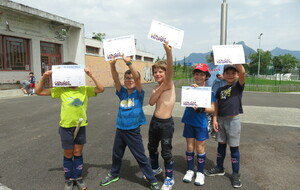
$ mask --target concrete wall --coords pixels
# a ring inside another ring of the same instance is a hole
[[[97,79],[106,87],[110,87],[114,85],[111,74],[109,62],[105,61],[104,57],[89,55],[85,55],[86,61],[86,67],[90,69]],[[152,73],[152,68],[153,63],[147,62],[136,61],[132,61],[135,68],[139,71],[141,75],[142,83],[145,83],[154,82],[154,81]],[[127,69],[128,71],[128,66],[122,61],[124,60],[118,60],[116,64],[116,68],[119,74],[119,77],[122,84],[123,84],[124,80],[124,73]],[[87,85],[91,86],[95,86],[92,80],[88,77],[87,76],[86,81]]]

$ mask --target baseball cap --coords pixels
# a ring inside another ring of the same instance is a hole
[[[201,63],[197,64],[194,68],[194,72],[196,70],[199,70],[205,72],[209,72],[209,69],[207,65],[203,63]]]
[[[238,73],[238,71],[235,65],[225,65],[224,68],[224,72],[229,69],[233,69],[237,71]]]

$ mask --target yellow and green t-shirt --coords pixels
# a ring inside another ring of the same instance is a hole
[[[83,86],[75,88],[63,87],[50,88],[52,98],[60,98],[62,102],[61,104],[60,121],[60,126],[65,128],[76,127],[78,122],[79,118],[83,118],[83,120],[81,124],[81,126],[85,126],[89,123],[87,123],[87,118],[86,113],[88,105],[88,98],[92,96],[96,96],[97,94],[95,92],[95,87],[92,87]]]

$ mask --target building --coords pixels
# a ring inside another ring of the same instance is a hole
[[[84,24],[24,5],[7,0],[0,0],[0,84],[11,84],[19,81],[28,79],[29,72],[34,72],[38,81],[46,70],[50,70],[52,65],[59,65],[66,61],[70,61],[85,65],[91,68],[97,73],[96,69],[101,70],[98,77],[109,87],[113,84],[109,74],[110,72],[109,68],[104,60],[103,53],[103,47],[101,42],[93,39],[84,38]],[[132,59],[139,63],[138,69],[144,80],[143,82],[152,81],[151,65],[153,64],[154,58],[153,54],[137,50],[137,54]],[[125,72],[126,67],[120,66],[120,73]]]

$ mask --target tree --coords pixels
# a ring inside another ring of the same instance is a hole
[[[266,74],[267,66],[268,65],[271,63],[272,57],[271,52],[269,51],[264,51],[260,49],[258,49],[258,51],[260,55],[260,74]],[[254,53],[249,56],[250,62],[249,69],[249,73],[252,74],[257,74],[258,72],[258,61],[259,57],[258,53]]]
[[[206,62],[208,63],[212,63],[212,58],[210,54],[206,55],[205,59],[206,57]]]
[[[276,73],[284,74],[290,72],[291,69],[295,69],[298,65],[298,61],[295,57],[290,54],[286,54],[284,55],[274,56],[273,61],[273,65]]]
[[[98,40],[102,42],[103,40],[104,38],[105,40],[106,34],[104,33],[97,33],[93,32],[93,37],[91,38]]]

